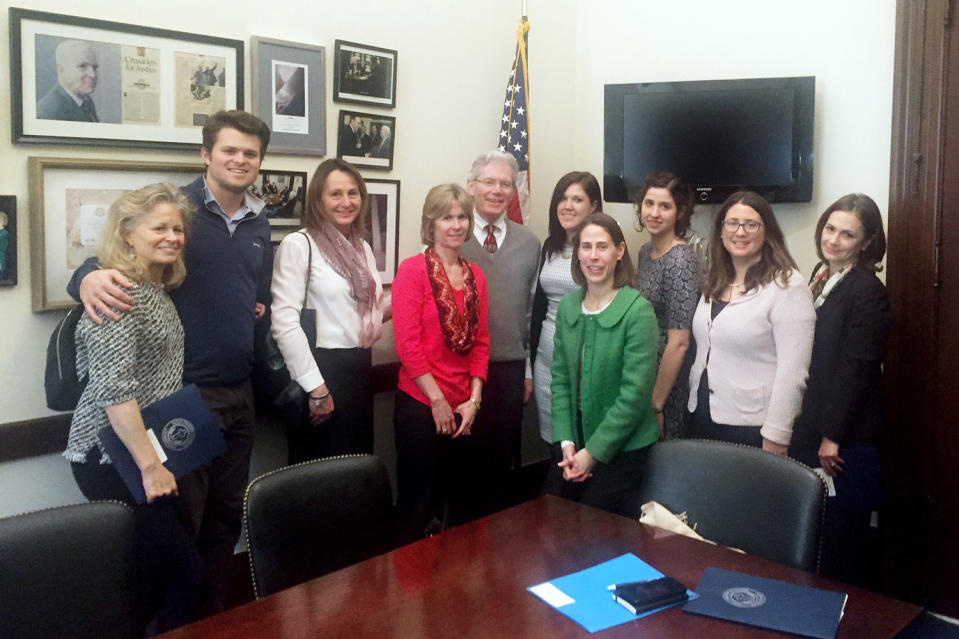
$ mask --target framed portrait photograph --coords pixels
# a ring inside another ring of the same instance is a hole
[[[32,305],[34,312],[69,308],[76,303],[67,295],[65,288],[74,270],[88,258],[97,254],[106,224],[109,207],[121,194],[158,182],[168,182],[181,187],[190,183],[206,170],[202,165],[185,163],[155,162],[140,162],[70,158],[29,157],[28,162],[30,202],[30,237]]]
[[[250,189],[253,194],[264,201],[266,205],[261,213],[266,215],[272,227],[290,227],[294,230],[302,226],[302,218],[304,210],[307,181],[307,173],[303,172],[271,170],[261,170],[256,180]]]
[[[16,285],[17,281],[17,207],[16,196],[0,196],[0,287],[8,287]]]
[[[337,156],[358,167],[371,169],[392,170],[394,150],[393,141],[395,135],[396,117],[345,110],[340,110],[337,121],[338,131]]]
[[[398,265],[398,235],[399,213],[400,181],[381,179],[365,179],[370,201],[369,214],[366,221],[366,232],[365,239],[370,245],[375,256],[378,270],[384,285],[391,283],[395,276]]]
[[[340,40],[336,40],[334,62],[334,91],[333,100],[337,102],[348,102],[392,107],[396,106],[396,85],[397,51]]]
[[[201,128],[207,118],[218,111],[243,108],[244,55],[242,41],[10,7],[9,12],[10,36],[10,83],[12,140],[21,143],[51,143],[163,149],[194,149],[201,143]]]
[[[322,156],[326,154],[325,99],[325,47],[283,41],[253,36],[251,40],[252,91],[253,113],[269,125],[271,130],[270,153]]]

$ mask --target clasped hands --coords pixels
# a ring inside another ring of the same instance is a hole
[[[596,460],[585,447],[576,452],[574,445],[569,444],[562,447],[563,460],[557,464],[563,470],[563,477],[566,481],[579,482],[585,481],[593,476],[592,470],[595,466]]]
[[[446,399],[442,397],[430,401],[430,407],[438,435],[451,435],[452,439],[469,434],[477,413],[476,403],[469,399],[457,406],[455,410],[451,408]],[[453,413],[460,415],[462,419],[458,427]]]

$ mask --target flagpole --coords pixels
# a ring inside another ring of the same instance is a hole
[[[528,15],[527,10],[527,0],[522,0],[522,17],[524,20],[527,19]]]

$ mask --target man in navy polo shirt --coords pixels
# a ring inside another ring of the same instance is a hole
[[[233,551],[240,534],[243,493],[247,484],[255,421],[251,383],[254,323],[268,308],[273,256],[268,219],[259,213],[265,204],[247,191],[256,178],[270,138],[270,131],[262,120],[241,110],[215,113],[204,125],[201,155],[207,171],[182,190],[197,207],[184,250],[188,276],[181,286],[171,292],[185,331],[184,384],[195,383],[220,422],[228,450],[209,465],[177,481],[179,493],[193,523],[211,585],[213,611],[223,610],[232,565]],[[75,272],[67,291],[82,302],[93,321],[102,322],[96,312],[118,320],[116,310],[130,310],[132,301],[123,288],[132,284],[116,270],[99,270],[93,257]]]

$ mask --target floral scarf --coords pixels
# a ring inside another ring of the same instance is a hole
[[[459,257],[459,264],[463,271],[465,283],[464,290],[464,313],[460,313],[456,304],[455,293],[447,275],[441,260],[431,246],[425,252],[427,272],[439,316],[441,328],[447,348],[462,356],[472,350],[478,327],[478,318],[479,298],[474,276],[469,264],[464,258]]]
[[[368,267],[362,237],[354,228],[349,239],[342,234],[331,222],[323,221],[311,234],[323,257],[334,271],[347,282],[350,288],[350,295],[356,303],[361,323],[359,334],[359,343],[362,348],[370,348],[377,338],[376,328],[372,320],[372,309],[379,302],[376,298],[376,283]]]

